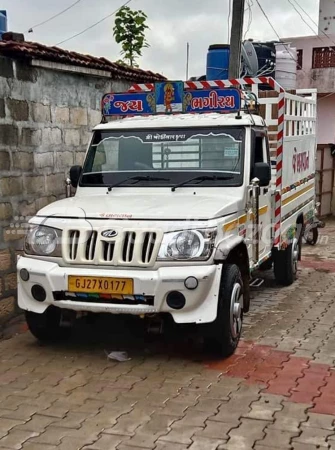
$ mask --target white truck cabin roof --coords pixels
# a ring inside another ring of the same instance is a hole
[[[138,129],[173,128],[171,129],[190,127],[210,127],[225,126],[229,127],[238,126],[249,126],[253,125],[260,126],[265,126],[265,123],[262,117],[257,115],[252,115],[242,112],[241,113],[241,119],[236,119],[237,113],[222,114],[218,113],[192,114],[161,115],[149,116],[140,116],[128,117],[118,120],[111,121],[105,124],[101,124],[95,127],[94,130],[103,130]]]

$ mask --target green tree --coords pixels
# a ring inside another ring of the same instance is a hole
[[[145,36],[145,31],[149,28],[146,23],[147,15],[141,10],[132,10],[127,6],[120,9],[116,15],[115,24],[113,31],[116,43],[121,44],[122,49],[121,54],[123,57],[123,62],[132,67],[138,67],[136,60],[138,57],[142,56],[142,52],[143,48],[150,47]]]

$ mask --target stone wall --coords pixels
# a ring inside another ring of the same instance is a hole
[[[93,74],[72,72],[55,70],[50,63],[50,68],[32,67],[29,62],[0,57],[0,320],[16,310],[16,256],[22,250],[24,227],[28,218],[45,205],[65,196],[65,188],[64,181],[72,164],[82,164],[90,135],[90,129],[101,121],[100,104],[103,93],[127,89],[131,82],[113,82],[109,77]]]

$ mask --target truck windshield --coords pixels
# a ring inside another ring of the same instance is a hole
[[[205,128],[169,130],[107,130],[95,131],[83,168],[83,172],[80,182],[80,186],[104,186],[108,187],[120,183],[121,187],[134,185],[138,187],[159,186],[163,187],[174,186],[194,177],[194,181],[190,180],[184,185],[189,187],[198,185],[200,176],[205,175],[210,175],[202,179],[201,186],[238,186],[242,184],[243,180],[244,146],[244,131],[243,127],[205,129]]]

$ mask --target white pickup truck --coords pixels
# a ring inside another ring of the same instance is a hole
[[[256,269],[274,268],[275,281],[287,286],[295,280],[301,252],[301,228],[313,219],[315,206],[316,94],[311,92],[300,95],[287,93],[271,78],[262,77],[212,82],[168,82],[155,85],[136,85],[127,93],[109,94],[103,98],[103,123],[95,127],[83,167],[74,166],[70,172],[71,184],[77,188],[74,196],[54,203],[42,209],[31,220],[24,246],[24,255],[18,259],[18,304],[25,312],[30,332],[42,340],[68,337],[69,325],[79,312],[127,314],[159,318],[168,312],[177,324],[197,324],[212,349],[224,356],[234,353],[241,335],[243,316],[249,309],[250,289]],[[258,91],[258,84],[269,84],[272,90]],[[108,122],[106,118],[115,115],[123,117]]]

